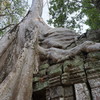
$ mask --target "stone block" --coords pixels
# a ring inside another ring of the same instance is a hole
[[[64,97],[57,97],[59,98],[50,99],[53,100],[65,100]]]
[[[94,88],[90,91],[92,91],[93,100],[100,100],[100,87],[96,88]]]
[[[64,100],[75,100],[73,96],[69,97],[64,98]]]
[[[71,66],[73,66],[73,60],[68,60],[64,62],[63,65],[63,71],[65,72],[69,72],[70,65]]]
[[[39,68],[40,70],[47,69],[49,66],[49,64],[42,64],[44,65],[40,65]]]
[[[95,88],[100,87],[100,78],[95,78],[97,79],[90,79],[88,80],[91,88]]]
[[[48,81],[44,82],[38,82],[34,84],[33,85],[33,90],[34,92],[37,91],[41,90],[47,87],[48,85]]]
[[[48,69],[48,73],[50,77],[53,77],[58,76],[62,74],[62,65],[60,64],[55,64],[57,65],[50,66]]]
[[[64,62],[63,67],[64,65],[64,70],[63,68],[64,72],[69,72],[69,71],[71,67],[76,68],[78,68],[83,71],[83,58],[82,58],[78,56],[74,56],[76,57],[71,60],[68,60]]]
[[[50,89],[50,97],[53,98],[51,99],[60,97],[64,96],[64,88],[61,86],[56,86],[51,88]]]
[[[71,83],[69,77],[70,79],[70,76],[68,72],[64,73],[63,73],[61,77],[61,83],[64,85],[70,85]]]
[[[33,82],[38,82],[40,78],[41,77],[34,77],[33,80]]]
[[[79,83],[74,85],[75,87],[76,100],[91,100],[89,94],[89,92],[85,83]]]
[[[90,58],[96,60],[100,60],[100,51],[96,51],[98,52],[92,52],[88,54],[88,58]]]
[[[93,99],[94,100],[100,100],[100,78],[95,78],[97,79],[93,79],[89,80],[89,83],[91,88]]]
[[[65,97],[73,96],[73,86],[66,86],[68,87],[64,87],[64,92],[65,96],[64,94]]]
[[[61,77],[59,76],[55,76],[57,77],[53,77],[49,79],[49,87],[53,87],[56,86],[61,85]]]
[[[47,69],[43,69],[45,70],[40,70],[39,73],[41,76],[45,76],[47,73]]]
[[[83,58],[82,58],[79,56],[75,56],[74,60],[73,58],[74,63],[73,63],[75,67],[78,67],[82,69],[84,68],[80,66],[83,65],[84,61],[83,63]]]
[[[46,100],[50,100],[50,90],[48,89],[46,89]]]

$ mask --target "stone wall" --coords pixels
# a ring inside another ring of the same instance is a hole
[[[38,74],[34,75],[33,84],[33,94],[40,91],[45,90],[45,93],[42,95],[45,95],[45,100],[100,100],[100,52],[94,52],[90,53],[81,53],[81,54],[74,57],[72,57],[64,62],[58,64],[50,65],[46,63],[41,65]],[[36,100],[40,100],[42,99],[38,99]],[[33,100],[35,100],[34,97]],[[38,95],[39,97],[39,94]]]

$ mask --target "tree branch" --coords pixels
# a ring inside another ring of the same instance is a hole
[[[42,15],[43,5],[43,0],[32,0],[32,4],[30,10],[32,12],[32,16],[37,17],[41,16]]]
[[[6,16],[5,15],[5,14],[1,14],[0,17]]]
[[[4,30],[9,27],[15,24],[10,24],[2,28],[0,28],[0,31]]]

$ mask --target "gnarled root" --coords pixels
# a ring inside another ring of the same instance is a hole
[[[38,47],[39,52],[44,55],[48,58],[52,59],[53,61],[57,63],[58,62],[64,61],[65,60],[70,58],[68,57],[74,56],[80,53],[81,52],[87,52],[100,51],[100,43],[95,43],[91,41],[85,41],[85,42],[77,46],[67,50],[62,49],[54,48],[45,49],[39,46]]]

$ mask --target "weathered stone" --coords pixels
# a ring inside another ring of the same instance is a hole
[[[64,96],[64,88],[61,86],[57,86],[50,88],[50,96],[51,98],[55,98]]]
[[[45,70],[40,70],[39,73],[41,76],[45,76],[47,73],[47,69],[43,69]]]
[[[93,79],[89,80],[89,83],[90,85],[93,98],[93,100],[99,100],[100,98],[100,78],[96,78],[98,79]]]
[[[64,97],[60,97],[59,100],[64,100]]]
[[[96,60],[95,62],[95,60],[91,60],[90,62],[90,60],[86,63],[85,64],[85,68],[87,75],[88,79],[99,78],[100,76],[100,60]],[[92,59],[93,59],[93,58],[92,57]]]
[[[78,84],[73,85],[75,86],[75,88],[76,100],[91,100],[90,97],[89,92],[85,83],[80,83]]]
[[[94,58],[98,60],[100,60],[100,52],[92,52],[88,54],[88,58]],[[91,63],[92,63],[92,62],[91,61]]]
[[[78,67],[72,67],[68,69],[68,72],[63,73],[61,77],[62,84],[67,85],[75,84],[80,82],[84,82],[86,80],[86,76],[84,70],[83,70]]]
[[[64,87],[64,96],[66,97],[70,97],[74,95],[73,90],[73,86],[66,86],[68,87]]]
[[[70,76],[68,72],[67,73],[63,73],[61,77],[61,82],[63,85],[67,85],[71,83],[69,77],[70,79]]]
[[[91,88],[93,99],[94,100],[100,100],[100,87],[92,89]]]
[[[64,97],[57,97],[59,98],[50,99],[53,100],[65,100]]]
[[[89,83],[92,89],[93,88],[100,87],[100,78],[96,78],[98,79],[93,79],[89,80]]]
[[[47,67],[48,66],[44,64],[39,73],[40,77],[36,76],[33,81],[34,81],[34,92],[37,91],[39,91],[46,88],[47,89],[46,94],[46,100],[75,100],[76,97],[76,100],[92,100],[90,99],[93,98],[93,100],[99,100],[100,98],[100,77],[99,79],[100,73],[100,61],[99,52],[93,53],[95,52],[88,54],[86,59],[83,60],[83,58],[79,56],[75,56],[73,59],[65,61],[63,64],[56,64],[52,66]],[[43,76],[44,77],[46,76],[48,77],[44,79],[46,80],[40,81],[40,80]],[[90,87],[86,85],[87,80],[87,78],[90,86]],[[92,97],[91,97],[90,98],[91,94],[92,92]],[[74,84],[74,88],[73,86]],[[42,77],[41,76],[42,74]],[[91,93],[90,92],[91,90]]]
[[[100,42],[100,31],[99,33],[100,30],[99,29],[95,31],[95,35],[94,32],[94,30],[88,31],[87,34],[88,39],[91,41],[91,40],[95,42]],[[99,5],[99,4],[98,3],[98,5]]]
[[[83,69],[83,67],[80,67],[84,64],[83,60],[84,59],[79,56],[75,56],[74,60],[73,58],[74,64],[73,62],[74,65],[72,66],[79,67],[81,69]]]
[[[34,82],[38,82],[40,79],[40,77],[34,77],[33,80]]]
[[[57,77],[50,78],[49,81],[49,87],[53,87],[56,86],[61,85],[61,77],[59,76],[55,76]]]
[[[39,67],[40,70],[47,69],[49,66],[49,64],[44,64],[40,66]]]
[[[83,59],[81,57],[77,56],[71,60],[69,60],[65,61],[63,65],[64,67],[64,72],[66,72],[70,70],[68,69],[72,66],[73,67],[78,67],[83,70]]]
[[[48,81],[44,82],[39,82],[35,83],[33,88],[35,89],[33,90],[34,92],[37,91],[41,90],[47,87],[48,85]]]
[[[50,100],[50,90],[48,89],[46,89],[46,100]]]
[[[58,64],[54,65],[48,68],[48,74],[51,78],[52,77],[58,76],[62,74],[62,67],[61,69],[62,65],[61,64]]]
[[[75,100],[73,96],[72,97],[68,97],[63,100]]]

